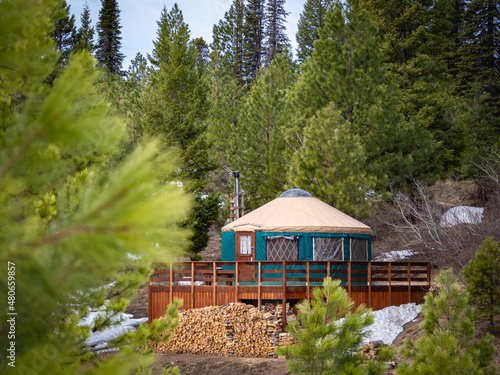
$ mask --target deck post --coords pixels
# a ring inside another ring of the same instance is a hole
[[[239,284],[239,263],[237,260],[235,263],[236,267],[235,268],[236,273],[235,276],[235,302],[239,302],[238,288]]]
[[[351,261],[349,261],[348,264],[348,289],[349,297],[351,297],[352,299],[351,294]]]
[[[372,306],[372,275],[371,262],[372,261],[368,262],[368,307],[371,308]]]
[[[282,261],[283,273],[283,291],[282,310],[282,317],[283,331],[285,331],[287,323],[286,318],[286,312],[287,314],[286,305],[286,261]]]
[[[262,264],[259,260],[258,265],[258,308],[259,312],[261,310],[262,294],[261,284],[262,282]]]
[[[408,290],[408,303],[411,303],[411,264],[409,261],[407,264],[407,272]]]
[[[331,271],[330,273],[331,265],[330,261],[328,261],[327,264],[327,276],[328,278],[331,277]]]
[[[392,279],[391,270],[391,264],[393,264],[389,262],[388,265],[388,281],[389,299],[389,306],[392,306],[392,290],[391,277]]]
[[[427,286],[430,287],[431,281],[431,266],[430,262],[427,262]]]
[[[216,283],[217,285],[217,273],[216,262],[213,262],[213,274],[212,278],[213,288],[213,306],[216,306],[217,304]]]
[[[173,282],[174,284],[173,275],[173,263],[170,263],[170,272],[169,289],[169,303],[172,303],[173,301]]]
[[[153,315],[152,308],[153,306],[151,302],[152,300],[151,284],[152,280],[152,275],[149,275],[148,292],[148,324],[151,324]]]
[[[307,261],[306,264],[306,298],[310,303],[310,280],[309,265],[309,261]]]
[[[194,295],[195,289],[194,290],[195,283],[195,263],[193,262],[191,262],[191,308],[194,309],[195,307],[195,293]]]

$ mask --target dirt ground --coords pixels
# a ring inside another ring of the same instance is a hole
[[[286,361],[278,358],[274,359],[239,357],[220,357],[199,355],[181,354],[156,354],[155,365],[153,369],[153,375],[161,374],[161,369],[167,367],[177,366],[183,375],[260,375],[264,374],[269,375],[287,375],[292,374],[288,371]]]

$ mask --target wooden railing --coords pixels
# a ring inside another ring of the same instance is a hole
[[[253,262],[186,262],[167,265],[154,265],[154,271],[149,280],[149,321],[163,315],[168,304],[175,298],[183,298],[183,309],[225,304],[242,300],[254,300],[260,309],[263,300],[281,300],[285,304],[287,300],[310,299],[312,287],[322,285],[323,278],[328,276],[341,281],[341,285],[346,289],[356,305],[364,304],[374,309],[411,302],[419,303],[430,287],[430,262],[366,262],[284,261],[255,261]]]

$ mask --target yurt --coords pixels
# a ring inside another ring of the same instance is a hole
[[[293,189],[287,191],[274,200],[222,227],[222,261],[295,261],[299,260],[342,261],[371,261],[371,228],[316,198],[306,191],[299,189]]]

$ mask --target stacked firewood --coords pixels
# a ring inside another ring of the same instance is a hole
[[[358,348],[358,352],[372,359],[375,359],[378,353],[378,351],[379,347],[383,345],[383,341],[379,340],[375,341],[371,341],[368,345],[363,345],[362,347]]]
[[[282,317],[282,306],[266,305],[259,311],[256,307],[242,303],[230,303],[229,305],[208,307],[183,311],[179,315],[179,326],[174,332],[168,342],[155,344],[154,350],[163,353],[184,353],[214,355],[260,357],[276,357],[276,347],[294,342],[289,334],[283,332]],[[288,319],[292,319],[293,314],[287,304],[286,309],[290,314]]]
[[[366,356],[371,359],[376,359],[378,354],[379,348],[384,345],[383,341],[379,340],[375,340],[377,341],[372,341],[367,345],[363,345],[362,347],[358,348],[358,352]],[[393,360],[386,363],[388,367],[393,369],[396,368],[399,362],[398,360]]]

